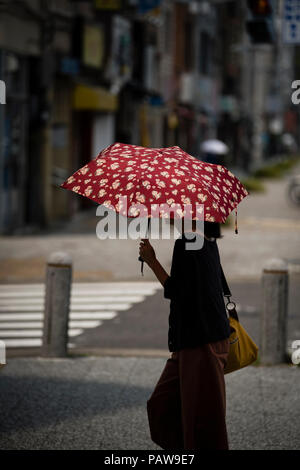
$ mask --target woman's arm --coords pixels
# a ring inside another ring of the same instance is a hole
[[[148,264],[149,266],[152,270],[161,284],[164,286],[166,280],[169,276],[163,267],[157,259],[155,258],[156,259],[149,263]]]

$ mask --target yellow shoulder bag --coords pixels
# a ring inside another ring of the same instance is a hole
[[[221,265],[223,293],[227,300],[226,309],[228,313],[231,333],[229,338],[230,344],[228,359],[224,371],[224,375],[247,366],[257,360],[258,354],[258,347],[247,333],[240,323],[236,310],[236,304],[230,300],[232,294],[228,286],[223,270]]]

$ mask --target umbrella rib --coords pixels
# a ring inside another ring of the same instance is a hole
[[[142,182],[147,169],[148,169],[148,167],[144,169],[143,170],[140,166],[138,170],[139,172],[137,179],[136,177],[137,182],[133,195],[131,203],[134,199],[136,204],[136,193],[139,187],[140,188],[141,188]],[[162,153],[158,151],[157,150],[158,155],[154,158],[156,158],[162,155]]]

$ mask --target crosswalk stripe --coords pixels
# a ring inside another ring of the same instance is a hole
[[[1,330],[4,329],[10,330],[11,329],[43,329],[43,322],[41,321],[33,322],[35,321],[22,322],[18,321],[12,322],[4,322],[0,321],[0,337],[1,335]],[[87,320],[79,321],[69,321],[69,328],[74,329],[81,328],[79,329],[86,328],[95,328],[101,325],[103,323],[99,321],[93,321]]]
[[[34,347],[41,347],[42,345],[42,339],[38,338],[33,338],[27,339],[20,338],[16,339],[7,339],[5,340],[5,344],[7,348]]]
[[[43,335],[43,331],[41,330],[29,330],[23,331],[5,330],[1,330],[0,337],[3,338],[11,338],[15,337],[19,338],[24,337],[42,337]],[[70,328],[67,334],[71,337],[77,336],[83,332],[83,330],[78,328],[79,329],[74,329]]]
[[[114,296],[90,296],[86,297],[82,296],[75,297],[71,297],[71,305],[76,304],[82,302],[88,303],[97,302],[101,303],[116,302],[124,302],[137,303],[143,301],[145,297],[143,296],[127,296],[123,295],[118,297]],[[12,296],[7,298],[2,297],[0,300],[0,306],[11,305],[27,304],[32,305],[44,305],[44,296],[33,298],[13,298]]]
[[[107,282],[92,282],[88,283],[84,282],[80,283],[72,283],[72,290],[74,291],[79,290],[77,291],[90,290],[102,290],[107,292],[111,291],[130,292],[138,292],[144,290],[147,292],[161,288],[161,284],[157,282],[140,282],[115,282],[111,283]],[[45,290],[45,284],[40,283],[38,284],[0,284],[0,291],[13,290],[13,291],[24,290]]]
[[[100,312],[94,311],[96,312],[71,312],[70,317],[71,321],[72,319],[81,320],[85,319],[104,320],[109,320],[115,318],[117,314],[117,312],[113,311],[109,311],[105,312],[105,311]]]
[[[88,311],[101,310],[101,308],[111,310],[128,310],[132,304],[126,303],[114,303],[112,304],[108,303],[106,304],[98,303],[96,304],[81,304],[73,305],[70,310],[73,311]],[[1,304],[0,309],[0,316],[2,311],[3,313],[14,312],[44,312],[44,305],[20,305],[16,306],[12,305],[8,305],[2,306]]]
[[[145,296],[141,295],[121,295],[117,297],[116,296],[102,295],[100,297],[98,293],[98,296],[90,296],[86,297],[82,296],[71,297],[71,305],[82,302],[88,303],[95,302],[130,302],[135,303],[144,301]],[[37,297],[31,298],[19,298],[15,299],[11,296],[7,297],[7,298],[3,296],[0,300],[0,305],[11,305],[28,304],[30,305],[35,304],[39,304],[43,305],[44,301],[44,296]]]
[[[75,337],[83,333],[86,329],[95,328],[102,325],[104,321],[114,319],[117,314],[129,309],[133,304],[141,302],[148,296],[154,295],[162,286],[157,282],[100,282],[72,283],[70,299],[69,337]],[[41,283],[34,284],[0,284],[0,339],[4,340],[7,348],[32,347],[38,347],[42,346],[43,325],[45,302],[45,284]]]
[[[83,320],[89,320],[87,319],[96,320],[109,320],[114,318],[118,313],[113,311],[109,312],[102,311],[104,312],[78,312],[70,314],[70,319],[78,320],[82,319]],[[4,314],[0,313],[0,329],[1,327],[1,321],[15,321],[24,320],[28,321],[35,320],[43,320],[44,315],[41,313],[12,313]]]
[[[7,348],[34,347],[34,348],[43,346],[42,345],[42,339],[38,338],[34,338],[26,339],[28,338],[24,338],[20,339],[7,339],[5,340],[5,344]],[[75,344],[69,343],[68,344],[68,348],[73,348]]]
[[[100,296],[104,293],[107,295],[118,295],[122,296],[143,295],[153,295],[156,291],[155,289],[151,289],[145,290],[146,289],[136,291],[136,290],[102,290],[91,289],[87,290],[81,290],[83,291],[76,290],[71,291],[71,297],[74,298],[85,295],[88,296]],[[44,297],[45,293],[45,290],[26,290],[14,291],[9,289],[7,290],[0,290],[0,298],[20,297],[24,296],[25,297]]]

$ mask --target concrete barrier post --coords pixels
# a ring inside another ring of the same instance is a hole
[[[50,256],[47,263],[46,278],[46,289],[45,300],[44,323],[43,336],[42,355],[48,357],[63,357],[67,356],[68,328],[72,274],[72,259],[67,253],[61,252],[53,252]]]
[[[0,369],[5,366],[6,362],[6,346],[4,341],[0,341]]]
[[[260,331],[261,337],[261,348],[260,353],[261,363],[271,365],[286,362],[287,325],[288,317],[288,266],[284,260],[275,258],[268,261],[263,271],[262,280],[262,284],[263,296]]]

